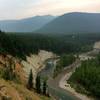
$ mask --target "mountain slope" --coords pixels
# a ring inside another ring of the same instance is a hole
[[[44,16],[37,16],[29,18],[18,20],[8,20],[0,21],[0,26],[1,30],[8,32],[31,32],[36,30],[40,28],[46,24],[51,21],[56,17],[53,16],[48,15]]]
[[[39,33],[87,33],[100,32],[100,14],[98,13],[84,13],[74,12],[72,13],[65,14],[61,16],[60,16],[47,24],[43,27],[38,30]]]

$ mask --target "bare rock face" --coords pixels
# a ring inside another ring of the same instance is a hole
[[[99,52],[100,54],[100,41],[99,41],[95,43],[93,48],[93,52],[97,55]]]
[[[94,49],[99,49],[100,51],[100,42],[96,42],[94,45]]]
[[[27,74],[25,70],[24,71],[24,66],[22,65],[21,60],[10,55],[8,55],[0,54],[0,100],[26,100],[26,98],[31,98],[28,100],[32,100],[32,99],[36,100],[40,100],[40,99],[37,94],[36,95],[33,91],[29,91],[26,87],[26,80],[27,82],[26,78]],[[5,80],[7,79],[3,76],[6,75],[6,76],[9,74],[5,74],[5,71],[10,72],[9,79],[10,80]],[[28,62],[29,60],[31,64],[30,65],[32,64],[29,58]],[[19,84],[20,83],[22,84]]]
[[[4,71],[4,69],[7,69],[7,70],[11,68],[10,72],[12,73],[12,75],[15,75],[16,77],[18,77],[19,81],[22,83],[25,83],[25,74],[23,70],[23,67],[22,64],[20,63],[20,60],[10,55],[4,55],[4,54],[0,54],[0,71]],[[7,68],[8,68],[8,69]]]
[[[51,52],[48,52],[43,50],[39,50],[41,51],[38,53],[38,55],[31,54],[30,58],[29,56],[26,57],[27,61],[23,61],[21,62],[24,67],[23,68],[23,69],[26,73],[26,79],[28,76],[31,68],[33,72],[34,81],[35,83],[35,79],[36,77],[38,72],[44,68],[44,63],[47,59],[55,57],[53,56],[55,55]]]

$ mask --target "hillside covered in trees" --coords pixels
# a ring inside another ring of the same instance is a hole
[[[72,75],[69,80],[69,82],[75,90],[81,93],[85,93],[85,94],[94,96],[95,97],[100,98],[100,53],[95,59],[87,60],[88,61],[83,61],[80,67],[76,69],[76,70]]]
[[[76,58],[77,57],[73,57],[75,56],[71,54],[69,55],[63,54],[58,61],[56,65],[56,68],[55,68],[53,77],[55,78],[62,70],[70,65],[74,62],[75,62]]]
[[[100,32],[100,27],[99,29],[100,23],[100,13],[90,13],[74,12],[70,12],[72,13],[67,13],[63,15],[59,16],[52,21],[51,21],[45,25],[36,32],[41,33],[46,33],[44,34],[50,33],[63,34],[67,33],[66,34],[74,33],[72,34],[81,33],[95,33]]]
[[[75,61],[75,56],[74,58],[73,54],[77,54],[82,52],[86,52],[92,49],[93,43],[100,40],[100,35],[99,33],[93,34],[80,34],[60,35],[52,34],[46,35],[40,34],[20,33],[22,34],[13,33],[9,33],[1,32],[0,30],[0,53],[5,55],[8,54],[9,54],[15,57],[15,58],[17,57],[23,59],[25,59],[26,55],[34,54],[38,53],[39,50],[43,50],[50,51],[58,55],[60,55],[60,62],[59,60],[55,70],[55,76],[60,73],[61,70],[65,67],[71,64]],[[78,86],[78,92],[80,89],[83,93],[83,90],[85,90],[85,93],[89,95],[91,95],[91,94],[97,97],[100,97],[99,85],[100,81],[99,82],[100,78],[99,76],[100,72],[99,66],[100,64],[100,56],[99,56],[94,60],[90,60],[83,62],[82,63],[82,64],[72,76],[69,81],[72,85],[74,87],[77,89]],[[8,71],[13,68],[9,67],[7,67],[11,69],[4,69],[4,73],[2,73],[2,77],[7,80],[12,80],[17,81],[19,80],[17,76],[14,75],[13,71]],[[31,88],[31,84],[33,84],[31,80],[34,77],[30,77],[32,76],[31,69],[28,83],[28,88]],[[44,91],[45,89],[45,81],[44,83]],[[76,85],[72,84],[74,83],[78,84]],[[14,69],[14,66],[13,67]],[[45,92],[44,93],[45,95]]]
[[[95,34],[80,34],[60,35],[53,34],[49,35],[38,34],[22,33],[24,34],[20,33],[21,34],[13,33],[14,34],[9,33],[5,33],[0,31],[0,53],[7,53],[12,55],[15,56],[22,58],[25,58],[26,55],[30,55],[32,53],[38,53],[39,50],[42,50],[51,51],[59,55],[66,53],[68,54],[69,53],[78,53],[87,51],[92,49],[92,46],[94,42],[99,40],[100,39],[100,35],[99,33]]]

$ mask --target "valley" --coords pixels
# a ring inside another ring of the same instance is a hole
[[[100,0],[0,0],[0,100],[100,100]]]
[[[99,97],[99,86],[96,82],[97,86],[93,89],[91,89],[92,85],[92,81],[94,82],[91,78],[92,77],[88,77],[88,74],[93,74],[87,70],[88,68],[85,70],[84,68],[89,66],[91,70],[95,70],[96,70],[97,74],[93,71],[94,75],[96,74],[96,76],[99,82],[99,78],[98,76],[99,70],[97,70],[99,63],[100,41],[100,34],[98,33],[84,33],[78,34],[80,33],[72,34],[47,34],[19,33],[8,33],[0,31],[0,81],[1,87],[0,94],[1,100],[4,98],[14,100],[46,100],[67,100],[65,99],[72,100],[91,100]],[[85,81],[84,74],[86,70],[86,78],[87,78],[86,87],[84,84]],[[90,64],[92,64],[93,61],[93,69],[91,69]],[[91,85],[91,87],[87,89],[87,84]],[[82,81],[80,77],[78,76],[82,75],[83,79]],[[87,83],[89,79],[91,80],[91,82]],[[80,74],[77,70],[81,70]],[[11,88],[11,92],[7,91]],[[83,63],[88,64],[88,66],[84,65],[85,64]],[[94,90],[95,94],[93,96],[93,92]],[[79,82],[78,85],[80,86],[77,86],[77,82]],[[76,81],[78,80],[79,77],[80,81]],[[76,88],[78,87],[82,89],[80,89]],[[98,86],[98,89],[94,89],[97,88]]]
[[[97,54],[98,52],[94,50],[98,49],[96,50],[100,49],[100,47],[98,46],[100,46],[99,42],[96,42],[94,45],[94,47],[95,49],[89,52],[85,53],[84,54],[86,56],[82,56],[83,54],[80,54],[79,56],[80,58],[75,61],[72,65],[70,65],[61,71],[61,73],[55,78],[53,78],[53,75],[52,70],[54,73],[54,69],[56,65],[55,64],[54,65],[55,61],[57,62],[57,60],[50,60],[47,62],[46,67],[39,75],[43,78],[44,77],[48,77],[48,89],[50,93],[51,98],[52,97],[56,97],[54,98],[61,100],[59,99],[63,100],[67,100],[65,99],[72,100],[95,100],[91,97],[89,97],[83,94],[81,94],[77,92],[71,87],[69,83],[67,83],[67,80],[71,77],[72,73],[74,73],[76,68],[80,66],[81,65],[81,61],[89,59],[94,59],[94,57],[92,56],[87,55],[89,54],[93,55],[91,54],[93,53]],[[51,62],[49,68],[47,65],[50,61]],[[50,68],[51,65],[51,70]]]

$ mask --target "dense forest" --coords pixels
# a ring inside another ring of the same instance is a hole
[[[0,31],[0,53],[5,54],[11,54],[12,56],[23,57],[24,57],[24,55],[22,51],[24,51],[23,44],[24,43],[20,42],[21,41],[16,38],[14,38],[8,34],[5,33]]]
[[[70,54],[68,55],[65,54],[61,55],[61,56],[56,65],[56,68],[55,68],[53,77],[55,78],[64,68],[72,64],[76,59],[76,57],[74,55]]]
[[[83,61],[80,67],[76,69],[76,71],[74,72],[69,80],[69,82],[72,86],[73,87],[77,90],[76,91],[87,94],[87,95],[91,95],[95,97],[100,98],[100,54],[95,58],[97,59],[86,60],[88,61]]]
[[[71,53],[84,52],[92,49],[92,46],[94,42],[99,40],[100,39],[100,35],[98,34],[83,34],[61,35],[51,34],[47,35],[41,34],[25,33],[5,33],[0,31],[0,52],[3,53],[8,53],[14,56],[21,57],[21,58],[25,58],[26,55],[30,55],[30,53],[39,53],[37,52],[41,49],[44,50],[51,51],[59,55],[62,54],[67,53],[65,54]]]

